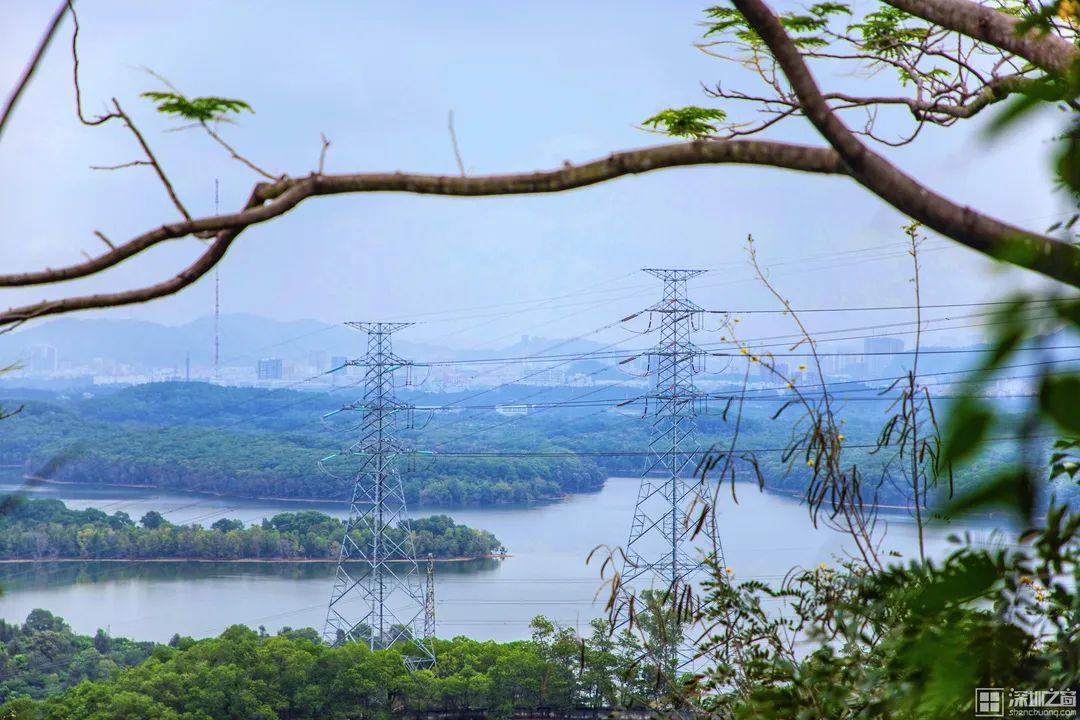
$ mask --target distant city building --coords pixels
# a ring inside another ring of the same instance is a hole
[[[818,357],[821,364],[822,372],[826,375],[838,375],[843,373],[846,358],[834,351],[826,351]]]
[[[328,355],[326,351],[320,350],[316,350],[309,353],[309,363],[317,372],[322,372],[328,369],[327,362]]]
[[[865,364],[870,374],[880,374],[893,363],[897,354],[904,352],[904,342],[901,338],[885,337],[873,337],[864,339]]]
[[[348,360],[347,356],[336,355],[331,357],[328,369],[334,371],[330,377],[335,383],[340,382],[341,379],[352,372],[353,368],[346,367]]]
[[[527,415],[529,412],[529,405],[500,405],[495,408],[496,412],[502,415],[514,416]]]
[[[258,360],[257,373],[257,379],[261,381],[266,380],[281,380],[284,375],[284,364],[281,358],[271,357]]]
[[[54,372],[58,369],[57,352],[55,347],[47,344],[31,345],[28,368],[32,372]]]

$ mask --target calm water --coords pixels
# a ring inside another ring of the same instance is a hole
[[[282,626],[322,628],[333,568],[330,564],[246,563],[118,563],[88,562],[33,565],[0,565],[0,618],[20,622],[32,608],[42,607],[67,619],[77,632],[90,633],[103,626],[115,635],[164,641],[177,632],[197,637],[216,635],[231,624],[264,625],[271,633]],[[438,564],[436,571],[438,633],[443,636],[463,635],[504,640],[528,637],[528,621],[540,612],[561,623],[581,627],[603,613],[603,598],[593,601],[600,587],[598,562],[586,566],[586,556],[595,546],[625,544],[639,480],[613,477],[602,491],[538,507],[446,510],[424,508],[415,516],[446,512],[459,522],[494,532],[512,552],[510,559]],[[740,578],[778,579],[794,565],[810,567],[846,554],[844,536],[825,528],[813,529],[805,509],[791,498],[758,493],[755,486],[741,485],[737,505],[723,492],[719,524],[726,560]],[[346,511],[344,504],[237,499],[99,486],[45,485],[29,489],[30,496],[59,498],[74,508],[95,507],[111,513],[122,510],[137,519],[148,510],[159,510],[173,523],[210,523],[223,516],[253,523],[278,512],[312,508],[341,517]],[[912,524],[905,514],[890,515],[886,546],[908,557],[917,552]],[[969,530],[979,542],[994,542],[990,527],[939,527],[930,531],[929,547],[935,555],[947,551],[946,535]],[[17,486],[0,484],[0,492],[11,492]]]

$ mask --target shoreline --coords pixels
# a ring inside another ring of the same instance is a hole
[[[313,503],[343,505],[348,506],[351,501],[346,499],[306,497],[292,497],[245,495],[204,490],[177,488],[165,488],[157,484],[66,481],[27,474],[21,477],[28,482],[67,486],[106,487],[136,489],[148,489],[183,494],[205,495],[220,498],[253,501],[268,501],[298,503]],[[511,507],[516,504],[510,503],[483,505],[433,506],[418,504],[411,506],[418,509],[425,508],[432,508],[448,510],[457,509],[475,509]],[[540,498],[533,502],[523,504],[529,506],[538,506],[564,500],[575,493],[566,493],[562,495]],[[588,492],[600,492],[600,489]]]
[[[202,558],[81,558],[57,557],[36,559],[23,558],[15,559],[0,559],[0,565],[103,562],[108,563],[219,563],[242,564],[338,564],[336,559],[305,558],[248,558],[226,559]],[[478,556],[464,556],[445,558],[431,558],[435,563],[452,562],[466,562],[476,560],[493,559],[500,560],[514,557],[509,553],[502,554],[490,554]],[[387,560],[388,563],[397,563],[408,562],[401,559]],[[356,564],[364,560],[354,560]],[[416,562],[422,563],[423,559]]]
[[[349,506],[350,500],[327,498],[267,496],[255,495],[243,495],[203,490],[166,488],[152,484],[68,481],[58,480],[29,474],[21,476],[27,481],[64,486],[110,487],[136,489],[150,489],[173,493],[203,495],[214,497],[250,501],[270,501],[277,502],[330,504]],[[414,511],[420,511],[430,507],[436,512],[447,510],[489,509],[521,506],[517,504],[502,504],[446,506],[431,506],[420,504],[413,505]],[[568,499],[576,495],[598,492],[602,489],[593,490],[539,499],[533,502],[524,503],[524,507],[539,507]],[[763,492],[792,499],[801,502],[803,498],[801,491],[765,487]],[[915,506],[878,503],[873,506],[880,510],[914,512]],[[980,513],[976,516],[991,519],[995,517],[995,513]],[[618,476],[607,476],[604,481],[615,479],[637,479]],[[736,480],[753,485],[757,484],[751,480]]]

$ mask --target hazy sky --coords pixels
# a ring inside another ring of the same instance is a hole
[[[139,67],[153,67],[190,95],[220,95],[247,99],[258,113],[223,131],[244,153],[277,172],[306,175],[317,163],[320,131],[332,140],[326,171],[456,171],[447,130],[447,111],[453,110],[466,170],[478,174],[539,169],[662,141],[636,125],[662,107],[706,103],[700,83],[750,86],[741,71],[694,49],[703,2],[605,2],[110,2],[80,2],[83,96],[91,113],[115,95],[139,121],[193,213],[213,212],[213,178],[220,178],[222,211],[240,207],[257,178],[196,132],[174,132],[137,93],[160,86]],[[708,167],[665,171],[561,195],[483,199],[451,199],[382,195],[314,199],[279,220],[247,230],[221,265],[224,311],[329,321],[430,316],[451,311],[454,320],[416,328],[413,338],[499,347],[526,333],[566,338],[603,325],[655,300],[659,287],[636,270],[647,265],[715,268],[697,284],[695,299],[708,308],[776,307],[750,277],[742,247],[752,232],[777,282],[796,307],[903,304],[910,300],[910,266],[901,249],[903,217],[849,180],[741,167]],[[74,117],[68,21],[1,141],[0,266],[9,271],[66,264],[100,248],[94,228],[119,241],[177,216],[147,169],[102,173],[87,167],[137,159],[133,138],[118,126],[83,128]],[[1049,195],[1046,154],[1049,121],[989,145],[974,126],[929,132],[914,147],[888,153],[902,167],[958,201],[1039,230],[1063,213],[1062,201]],[[932,236],[924,260],[924,300],[939,303],[998,299],[1024,281],[1020,273],[1000,273],[978,255]],[[0,5],[0,76],[6,95],[30,54],[56,3],[39,0],[4,0]],[[194,258],[202,244],[186,239],[96,279],[66,285],[65,291],[86,291],[160,280]],[[210,276],[176,296],[143,306],[110,310],[108,315],[180,323],[211,312],[214,282]],[[819,327],[852,327],[907,318],[863,313],[815,320]],[[771,133],[776,139],[815,140],[797,119]],[[39,289],[5,292],[7,305],[57,293]],[[751,335],[782,330],[783,319],[752,319]],[[937,342],[969,341],[974,330],[934,335]],[[523,312],[488,318],[502,307]],[[546,304],[519,303],[558,297]]]

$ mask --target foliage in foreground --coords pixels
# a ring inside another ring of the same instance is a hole
[[[110,515],[98,509],[70,510],[59,500],[32,500],[10,495],[2,500],[6,512],[0,515],[0,559],[48,560],[53,559],[155,559],[170,558],[227,560],[250,559],[277,560],[319,559],[336,561],[344,531],[344,522],[314,510],[279,514],[247,528],[240,520],[220,519],[207,529],[196,524],[174,525],[156,512],[147,512],[138,524],[121,510]],[[412,539],[419,558],[430,554],[437,558],[482,557],[506,551],[501,542],[492,533],[458,524],[445,514],[411,520]],[[370,534],[360,528],[352,533],[361,548],[370,540]],[[401,536],[406,532],[401,526],[390,530],[390,535]]]
[[[705,693],[703,705],[716,718],[967,718],[972,716],[975,687],[1013,688],[1020,691],[1077,688],[1080,682],[1080,598],[1075,590],[1080,579],[1080,550],[1077,545],[1080,516],[1058,506],[1049,513],[1045,529],[1029,537],[1031,552],[963,546],[944,561],[895,565],[878,572],[852,563],[833,570],[824,566],[794,574],[776,589],[755,581],[734,583],[720,577],[725,573],[716,567],[704,607],[712,630],[702,649],[715,662],[694,690]]]

